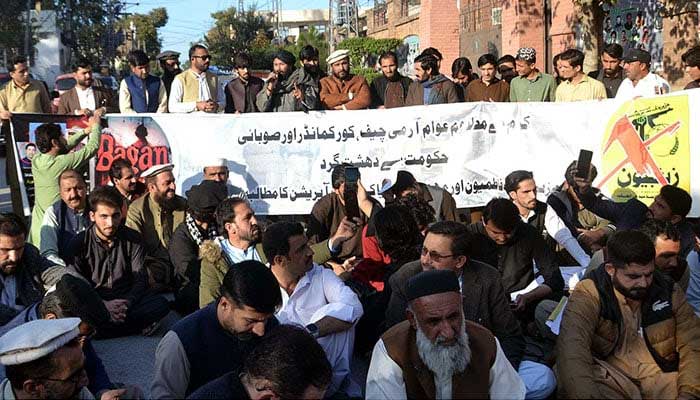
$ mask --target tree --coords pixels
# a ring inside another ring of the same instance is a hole
[[[250,52],[252,48],[251,44],[260,40],[259,36],[259,32],[269,32],[271,28],[263,16],[258,13],[255,8],[250,8],[242,14],[236,12],[234,6],[227,9],[210,14],[214,20],[214,25],[205,36],[203,42],[208,47],[212,60],[213,65],[227,66],[231,65],[232,60],[236,53],[243,51]]]
[[[57,15],[57,22],[64,34],[63,39],[64,44],[70,48],[72,57],[86,57],[93,60],[104,60],[111,50],[116,48],[118,39],[114,30],[114,23],[121,10],[121,4],[114,0],[54,0],[53,5]]]
[[[19,0],[6,0],[7,4],[3,3],[3,10],[0,14],[0,48],[8,49],[8,58],[15,54],[19,54],[24,45],[24,35],[26,20],[25,14],[21,12],[26,9],[25,6],[26,2]]]
[[[166,8],[160,7],[152,10],[147,14],[134,14],[119,21],[117,27],[125,31],[129,31],[132,21],[136,30],[136,42],[133,47],[143,49],[153,59],[161,50],[161,40],[158,34],[158,29],[166,25],[168,21],[168,14]]]

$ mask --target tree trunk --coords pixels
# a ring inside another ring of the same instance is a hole
[[[663,40],[664,44],[663,53],[663,73],[671,85],[673,89],[679,89],[683,87],[689,79],[685,74],[681,59],[681,55],[694,46],[698,44],[698,10],[695,2],[686,0],[662,0],[665,6],[666,12],[663,19]]]
[[[575,10],[578,15],[578,19],[585,58],[583,69],[587,73],[591,71],[599,69],[600,53],[604,45],[603,40],[603,33],[602,31],[604,15],[603,10],[599,2],[594,0],[580,0],[575,2]]]

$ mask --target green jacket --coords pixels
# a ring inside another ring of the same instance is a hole
[[[199,295],[199,303],[201,309],[219,297],[219,290],[225,275],[230,266],[229,262],[223,253],[221,246],[218,241],[216,239],[204,241],[199,250],[199,256],[201,260]],[[328,240],[310,246],[314,252],[313,261],[317,264],[322,264],[331,259],[332,256],[328,244]],[[267,258],[263,251],[262,244],[257,244],[256,249],[260,257],[263,264],[267,264]]]
[[[32,218],[29,242],[40,248],[40,232],[45,210],[60,199],[58,178],[60,174],[69,169],[78,169],[84,166],[87,161],[97,153],[101,136],[101,129],[99,125],[95,125],[89,137],[87,144],[80,150],[65,154],[55,156],[44,153],[37,154],[32,161],[32,169],[35,191],[35,203],[32,212]],[[86,135],[83,131],[67,138],[67,146],[69,150],[75,148]]]

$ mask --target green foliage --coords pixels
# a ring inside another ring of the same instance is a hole
[[[399,39],[376,39],[369,37],[355,37],[346,39],[338,44],[337,49],[347,49],[350,53],[351,65],[357,67],[361,66],[368,67],[373,67],[369,64],[369,60],[374,60],[382,53],[387,51],[394,50],[399,47],[403,42]]]
[[[270,30],[270,25],[266,22],[265,18],[261,15],[252,7],[242,14],[237,13],[234,7],[230,8],[210,14],[214,20],[214,25],[205,36],[203,42],[207,46],[212,57],[212,64],[222,66],[231,66],[233,57],[239,52],[243,51],[252,53],[252,44],[263,41],[260,35],[261,31],[263,36]]]
[[[134,14],[119,21],[118,27],[127,31],[132,21],[135,26],[137,34],[137,47],[140,47],[142,43],[146,48],[141,48],[153,59],[161,50],[161,40],[158,34],[158,29],[166,25],[168,21],[168,16],[166,8],[160,7],[152,10],[147,14]]]
[[[63,33],[73,39],[66,44],[71,50],[71,54],[73,58],[81,56],[94,60],[103,60],[106,55],[105,51],[109,36],[110,11],[114,10],[116,6],[112,0],[94,0],[90,1],[80,0],[55,0],[53,5],[57,15],[57,22]]]
[[[24,54],[24,45],[26,18],[22,13],[26,8],[26,1],[22,0],[3,0],[0,13],[0,48],[4,48],[8,50],[8,59],[15,55]]]
[[[381,73],[376,71],[374,68],[368,67],[363,67],[359,68],[351,68],[351,71],[353,74],[362,76],[367,80],[368,84],[371,84],[373,80],[381,75]]]

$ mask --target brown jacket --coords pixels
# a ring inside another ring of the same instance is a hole
[[[416,342],[416,330],[411,327],[407,320],[390,329],[382,337],[389,356],[402,370],[408,399],[435,399],[436,393],[433,374],[419,357]],[[497,348],[494,336],[486,328],[466,320],[465,329],[469,337],[469,345],[471,349],[471,359],[467,368],[461,374],[453,376],[452,391],[452,397],[456,399],[489,398],[490,394],[490,370],[495,361]]]
[[[438,97],[442,99],[441,103],[455,103],[459,102],[459,98],[454,83],[448,79],[446,79],[433,85],[433,89],[438,92]],[[412,82],[409,88],[405,103],[407,106],[424,105],[424,89],[421,82]],[[434,104],[440,104],[439,102]]]
[[[616,317],[614,311],[616,306],[619,314],[619,305],[613,291],[609,276],[602,265],[587,278],[578,283],[569,300],[563,317],[557,344],[558,354],[558,380],[561,392],[565,398],[602,398],[594,382],[593,369],[594,357],[604,361],[614,352],[621,335],[621,328],[618,324],[622,317]],[[642,306],[642,328],[647,347],[661,369],[666,372],[678,371],[678,393],[700,398],[700,322],[687,302],[683,291],[668,278],[655,271],[652,285]]]
[[[510,89],[509,84],[505,81],[495,78],[488,86],[480,79],[474,80],[467,85],[466,94],[466,102],[475,102],[482,101],[487,102],[491,101],[496,102],[509,102],[509,93]]]
[[[247,85],[244,85],[240,78],[234,78],[226,85],[225,90],[226,101],[225,112],[228,113],[246,113],[246,102],[250,102],[249,107],[253,108],[255,112],[259,112],[256,103],[256,96],[264,86],[264,81],[257,77],[250,75]],[[249,92],[249,97],[246,96],[246,88]]]
[[[118,113],[119,111],[118,106],[110,89],[104,87],[92,86],[95,100],[95,108],[106,107],[107,113]],[[77,93],[77,89],[75,87],[60,96],[57,113],[59,114],[74,115],[75,111],[82,109]]]
[[[346,109],[351,110],[364,109],[369,108],[371,101],[371,95],[368,83],[363,76],[356,75],[350,75],[349,79],[343,81],[339,80],[333,76],[328,76],[320,80],[320,99],[324,108],[331,110],[340,105],[345,105]],[[348,94],[353,92],[353,97],[350,101]]]

